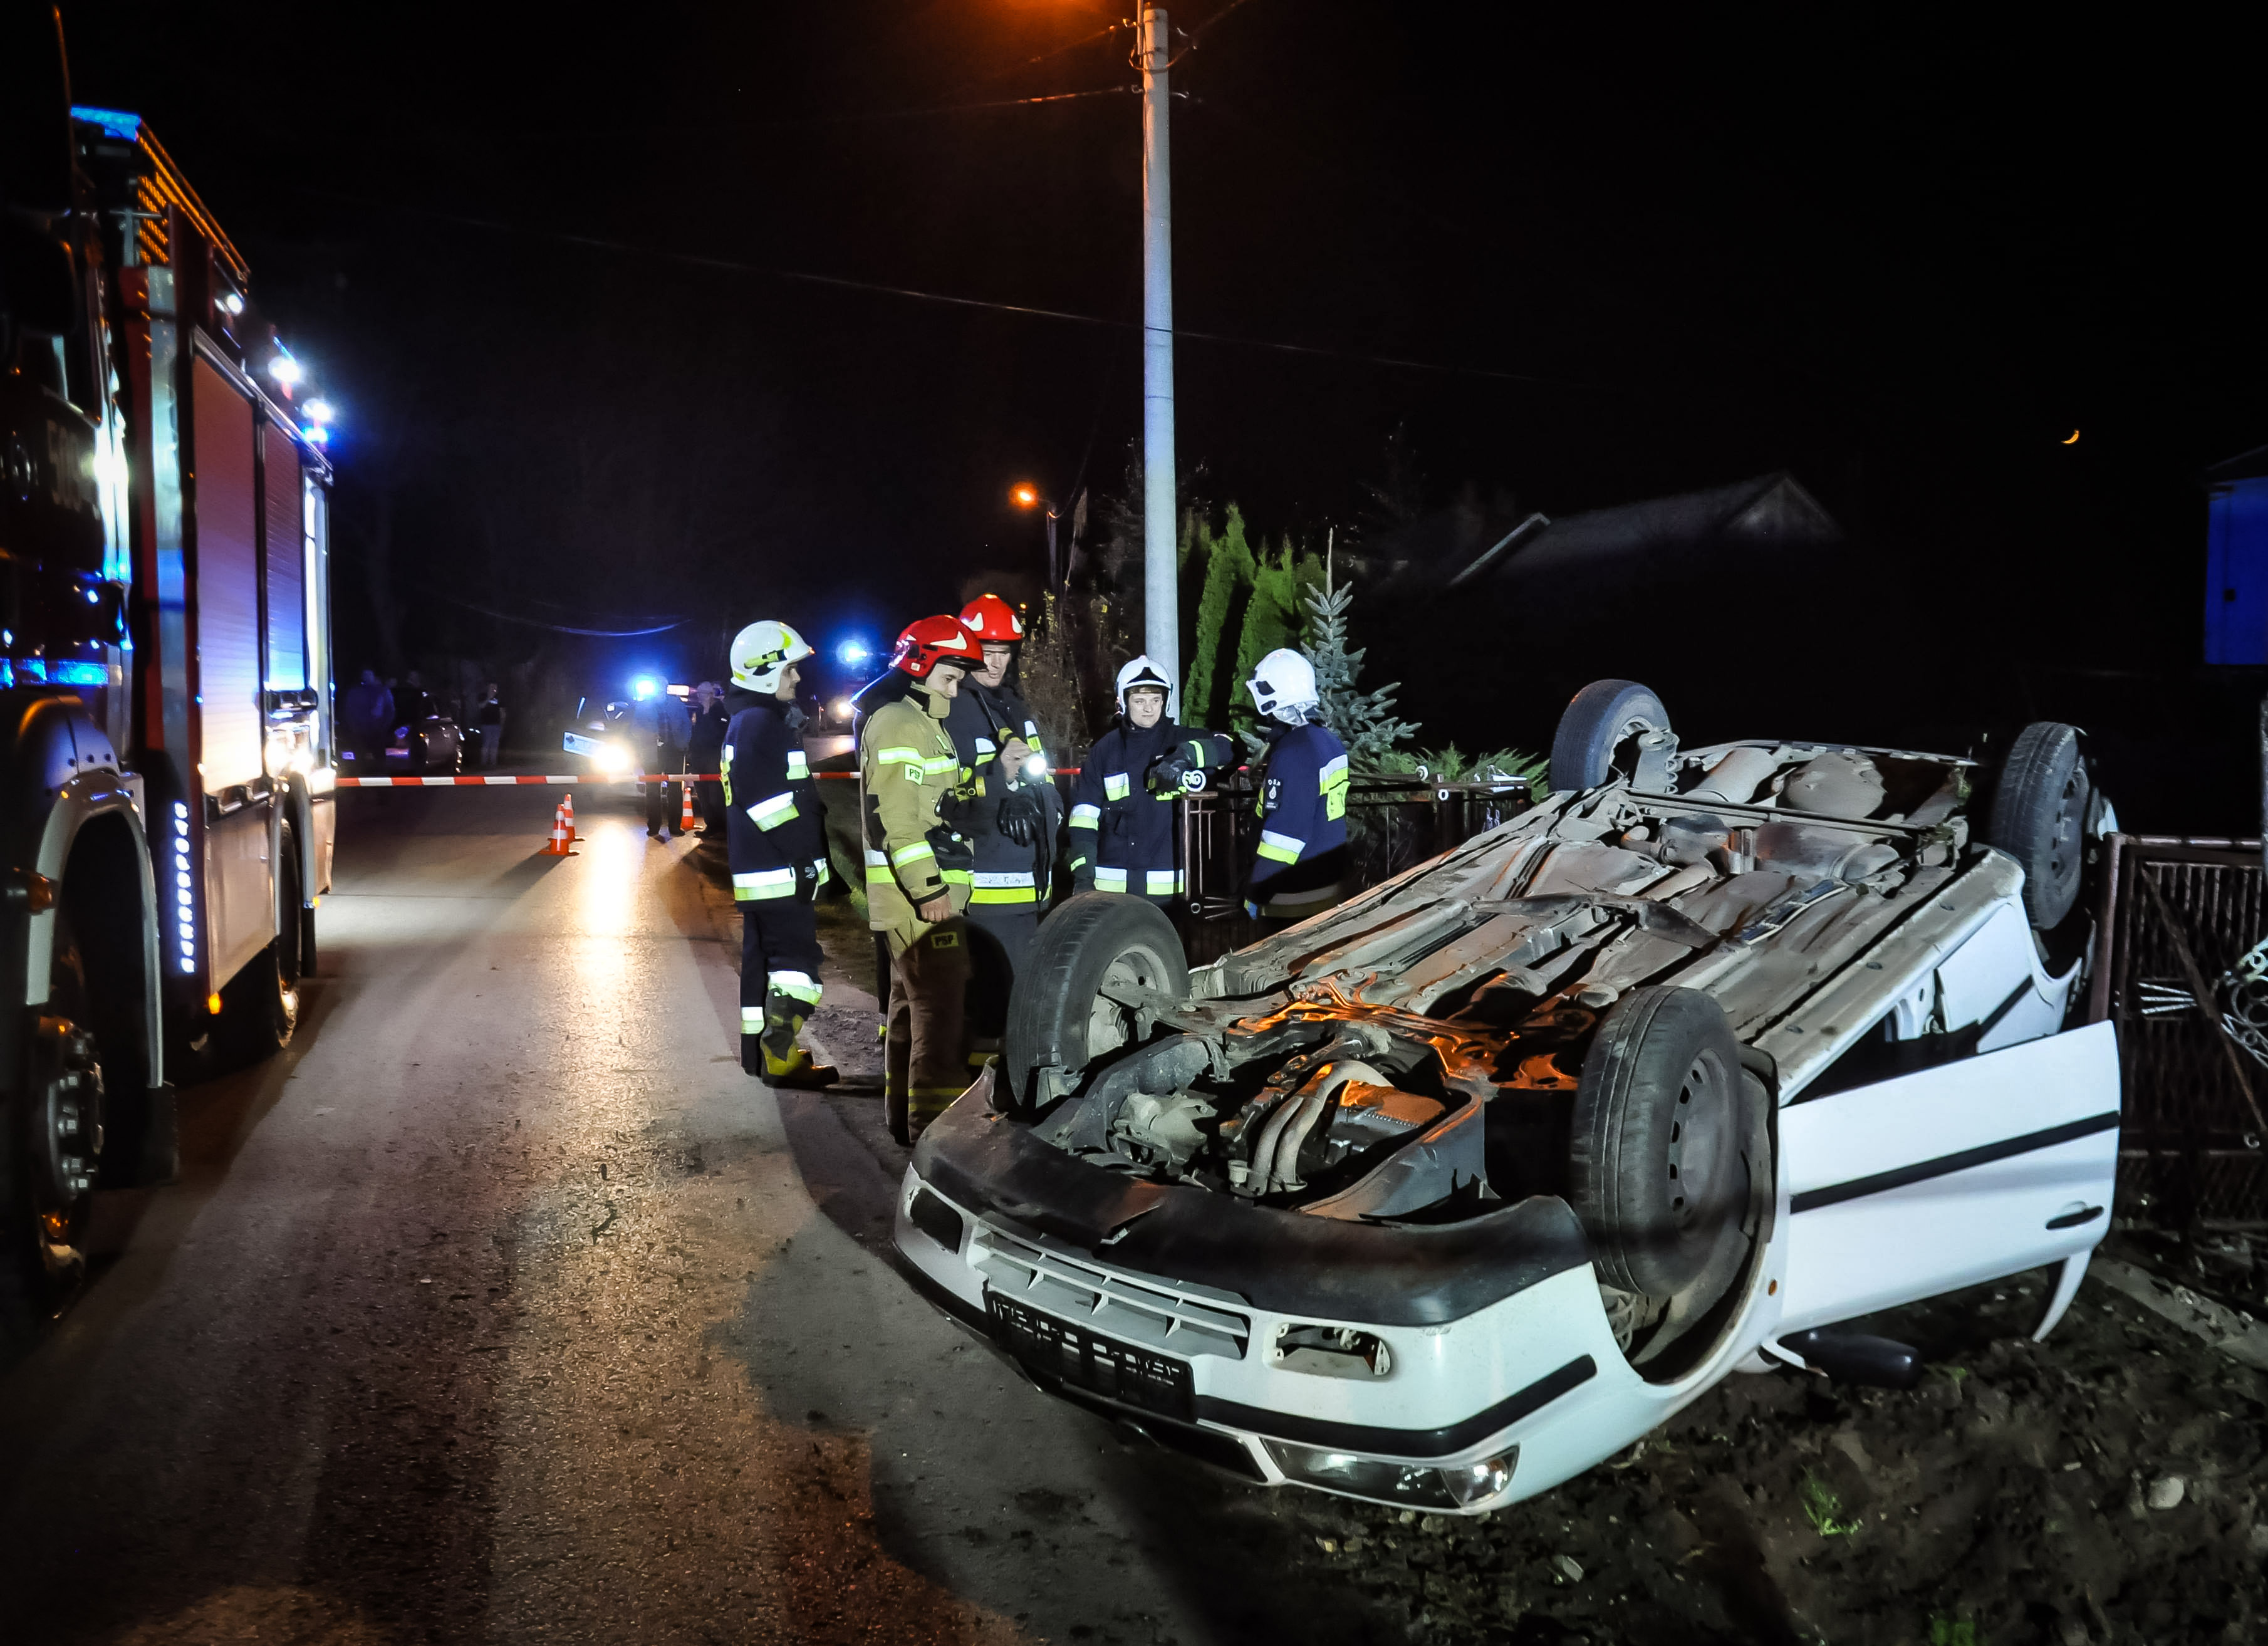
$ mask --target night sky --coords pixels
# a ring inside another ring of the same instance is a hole
[[[1400,426],[1435,505],[1467,489],[1556,514],[1789,469],[1851,529],[1887,583],[1928,587],[1976,640],[2090,666],[2186,667],[2198,649],[2204,465],[2268,439],[2262,307],[2242,228],[2257,169],[2246,61],[2175,14],[2132,17],[2120,31],[1907,14],[1412,7],[1212,0],[1174,17],[1197,41],[1175,72],[1176,318],[1190,329],[1341,351],[1313,356],[1192,338],[1180,347],[1181,468],[1270,534],[1354,524]],[[407,648],[493,642],[468,605],[576,623],[701,613],[703,633],[773,608],[826,632],[894,631],[985,568],[1038,565],[1038,527],[1005,505],[1011,481],[1118,488],[1138,418],[1138,106],[1116,8],[1020,2],[613,8],[94,4],[64,5],[78,100],[142,112],[249,257],[258,300],[342,408],[342,554],[390,588]],[[779,269],[1074,312],[1120,323],[1082,325],[784,281]],[[1029,107],[961,105],[1087,90],[1107,94]],[[366,614],[344,613],[342,649],[375,646]],[[1379,365],[1357,356],[1404,356],[1457,371]]]

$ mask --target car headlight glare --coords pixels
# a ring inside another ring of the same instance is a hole
[[[1265,1439],[1262,1442],[1279,1469],[1294,1482],[1383,1502],[1437,1510],[1470,1509],[1500,1494],[1509,1486],[1518,1460],[1518,1447],[1474,1465],[1445,1467],[1409,1464]]]
[[[609,742],[602,746],[593,758],[602,772],[615,774],[628,771],[634,764],[630,750],[620,742]]]
[[[1461,1506],[1471,1507],[1498,1495],[1510,1485],[1519,1458],[1516,1445],[1502,1454],[1467,1465],[1446,1467],[1439,1471],[1443,1485]]]

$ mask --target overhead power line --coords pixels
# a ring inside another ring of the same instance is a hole
[[[825,288],[864,292],[939,306],[1012,314],[1116,330],[1141,331],[1142,322],[1043,306],[1020,304],[773,266],[444,211],[304,186],[295,192],[361,206],[389,210],[501,234],[529,236],[610,253]],[[1619,386],[1327,346],[1178,327],[1173,329],[1176,339],[1321,358],[1334,358],[1390,368],[1577,389],[1611,390]]]

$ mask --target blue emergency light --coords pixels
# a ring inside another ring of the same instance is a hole
[[[839,661],[847,667],[856,667],[869,661],[874,653],[864,641],[854,638],[843,641],[838,646],[836,653]]]
[[[641,701],[652,698],[658,690],[658,683],[652,676],[639,676],[632,682],[633,697]]]

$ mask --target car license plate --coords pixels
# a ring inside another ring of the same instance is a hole
[[[407,757],[410,751],[406,748],[389,748],[385,750],[385,754],[389,757]]]
[[[596,757],[600,751],[601,745],[598,740],[568,732],[563,737],[563,749],[565,752],[589,757]]]
[[[1027,1368],[1106,1399],[1186,1421],[1193,1421],[1194,1403],[1191,1369],[1186,1362],[1101,1337],[1037,1312],[987,1290],[986,1302],[996,1337]]]

